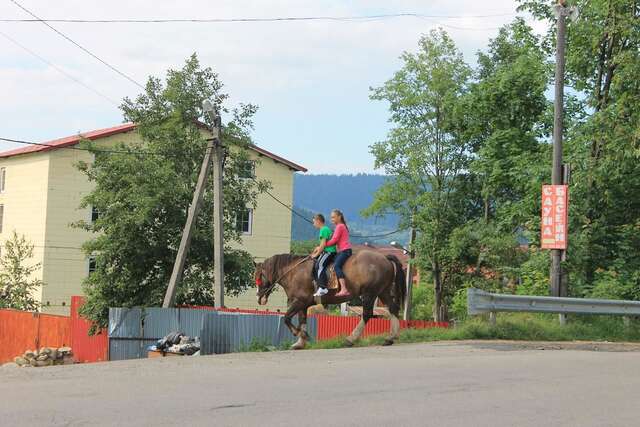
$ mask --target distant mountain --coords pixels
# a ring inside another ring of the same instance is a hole
[[[318,233],[313,225],[303,219],[302,217],[306,218],[310,220],[313,216],[314,212],[305,209],[294,205],[294,210],[301,215],[292,214],[292,239],[300,241],[303,240],[309,240],[316,239]]]
[[[367,174],[347,175],[309,175],[295,174],[294,179],[294,205],[301,214],[310,218],[318,211],[328,217],[332,209],[337,208],[343,211],[353,234],[366,236],[383,234],[396,230],[398,222],[398,216],[390,215],[380,218],[363,218],[359,213],[371,204],[375,193],[390,177],[380,175]],[[316,232],[311,225],[294,215],[293,219],[292,234],[294,240],[306,240],[310,238],[315,238]],[[403,236],[394,235],[390,237],[384,236],[383,240],[393,239],[403,241]],[[377,238],[369,239],[362,239],[354,238],[354,241],[381,241]]]

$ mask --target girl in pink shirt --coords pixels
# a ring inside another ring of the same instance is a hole
[[[342,268],[347,260],[352,254],[351,245],[349,239],[349,232],[344,215],[340,210],[334,209],[331,214],[331,220],[336,226],[335,230],[330,240],[326,242],[326,246],[337,245],[338,253],[335,259],[334,266],[341,288],[339,292],[334,296],[339,297],[346,297],[351,296],[347,288],[345,276]]]

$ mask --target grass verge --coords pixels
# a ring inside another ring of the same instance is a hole
[[[640,325],[636,322],[632,322],[629,326],[625,326],[621,318],[609,317],[570,317],[565,327],[560,325],[556,316],[550,315],[524,314],[499,314],[496,326],[491,326],[484,318],[475,318],[451,328],[413,329],[402,330],[400,336],[399,343],[406,343],[427,342],[449,340],[507,340],[530,341],[600,341],[623,342],[640,342]],[[329,340],[314,342],[308,348],[319,349],[340,348],[344,346],[344,337]],[[375,336],[360,340],[355,346],[381,345],[384,340],[384,336]]]

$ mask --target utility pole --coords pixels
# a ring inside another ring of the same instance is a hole
[[[563,147],[563,109],[564,87],[565,57],[566,33],[566,18],[570,12],[565,0],[559,0],[555,8],[557,20],[556,55],[555,78],[554,116],[553,143],[552,185],[563,185],[563,168],[562,163]],[[563,250],[559,249],[551,249],[550,291],[552,296],[560,296],[562,288],[562,268]]]
[[[217,146],[220,146],[219,138],[220,118],[215,111],[212,104],[206,101],[204,106],[205,114],[213,114],[212,120],[213,124],[211,129],[212,135],[207,146],[201,167],[195,191],[188,212],[187,220],[184,227],[178,251],[167,291],[163,303],[164,308],[172,307],[175,303],[175,296],[177,288],[182,278],[184,266],[190,245],[194,226],[201,207],[207,180],[211,170],[211,166],[214,161]]]
[[[412,219],[412,223],[408,248],[409,250],[409,260],[407,265],[406,282],[406,294],[404,304],[404,309],[403,320],[411,320],[412,296],[413,286],[414,268],[414,261],[415,255],[414,244],[416,237],[416,230]]]
[[[213,156],[213,200],[214,254],[214,307],[219,308],[224,307],[224,235],[223,212],[223,147],[220,141],[219,133],[221,125],[220,116],[216,114],[210,102],[207,107],[205,104],[205,111],[209,111],[213,116],[213,124],[211,131],[213,134],[214,144],[212,152]]]

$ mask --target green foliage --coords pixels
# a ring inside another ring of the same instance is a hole
[[[256,196],[268,183],[242,179],[242,172],[247,160],[246,148],[250,142],[248,134],[255,107],[247,104],[231,111],[224,106],[227,97],[217,76],[210,68],[202,68],[195,55],[188,59],[182,69],[168,71],[166,82],[150,77],[145,91],[134,100],[125,99],[122,106],[126,120],[138,123],[137,133],[144,143],[135,145],[120,143],[114,148],[127,154],[101,154],[96,151],[94,163],[77,165],[96,187],[82,202],[81,207],[94,207],[100,214],[98,220],[91,223],[81,221],[74,225],[94,233],[95,237],[84,245],[85,252],[96,257],[97,270],[85,281],[86,302],[82,313],[103,327],[107,323],[108,307],[156,306],[161,304],[168,283],[207,143],[205,133],[198,123],[202,115],[202,101],[211,99],[218,109],[231,117],[222,130],[221,139],[227,149],[224,172],[225,282],[228,294],[238,294],[251,283],[252,260],[248,253],[230,248],[231,242],[240,242],[240,234],[236,227],[236,216],[248,207],[255,206]],[[177,299],[178,304],[212,305],[213,301],[212,286],[213,276],[212,237],[213,182],[209,180],[194,231]]]
[[[296,255],[303,255],[305,256],[310,254],[315,248],[318,244],[317,240],[313,240],[299,241],[291,240],[291,254]]]
[[[570,293],[577,296],[599,295],[613,298],[638,296],[640,286],[637,275],[640,246],[637,235],[640,222],[640,178],[638,140],[640,124],[640,85],[637,78],[640,72],[640,33],[637,20],[638,6],[633,2],[621,0],[575,0],[570,3],[580,11],[580,18],[567,24],[567,85],[576,96],[567,105],[565,157],[572,166],[571,204],[569,229],[570,253],[567,266],[570,273]],[[554,17],[547,3],[540,0],[521,0],[521,8],[549,24],[545,45],[548,53],[553,53],[555,36]]]
[[[402,54],[403,67],[381,87],[372,89],[371,99],[388,101],[391,121],[394,126],[385,140],[371,146],[376,168],[382,168],[395,179],[386,182],[377,192],[373,203],[364,213],[370,215],[393,213],[399,215],[403,224],[413,224],[419,232],[416,246],[419,262],[431,271],[436,291],[435,310],[437,318],[444,318],[443,291],[447,286],[442,250],[446,245],[452,230],[465,220],[469,201],[462,194],[467,181],[464,175],[469,162],[469,148],[467,140],[463,138],[457,117],[460,100],[467,90],[467,82],[471,72],[452,40],[444,31],[433,31],[420,39],[418,52]]]
[[[517,294],[524,295],[532,295],[545,296],[549,294],[549,257],[547,252],[531,250],[529,259],[523,263],[520,269],[520,274],[521,282],[517,288]]]
[[[634,322],[628,327],[624,325],[622,319],[611,317],[592,317],[580,316],[570,317],[567,325],[560,326],[556,316],[532,314],[502,314],[498,315],[496,326],[492,326],[484,319],[476,317],[457,324],[451,328],[406,329],[401,331],[398,343],[410,343],[453,340],[508,340],[531,341],[609,341],[615,342],[640,341],[640,323]],[[344,347],[344,336],[330,340],[313,343],[309,348],[316,349],[327,349]],[[381,345],[385,338],[383,335],[362,339],[355,344],[360,347],[375,345]]]
[[[19,236],[14,230],[9,238],[5,241],[2,255],[0,259],[0,308],[8,308],[20,310],[33,311],[37,310],[40,305],[34,295],[45,285],[42,281],[33,277],[34,275],[41,267],[39,263],[30,265],[29,260],[34,256],[34,246],[27,240],[25,236]]]
[[[430,320],[433,316],[433,307],[434,293],[432,284],[425,281],[416,286],[413,287],[412,300],[411,318],[418,320]]]

